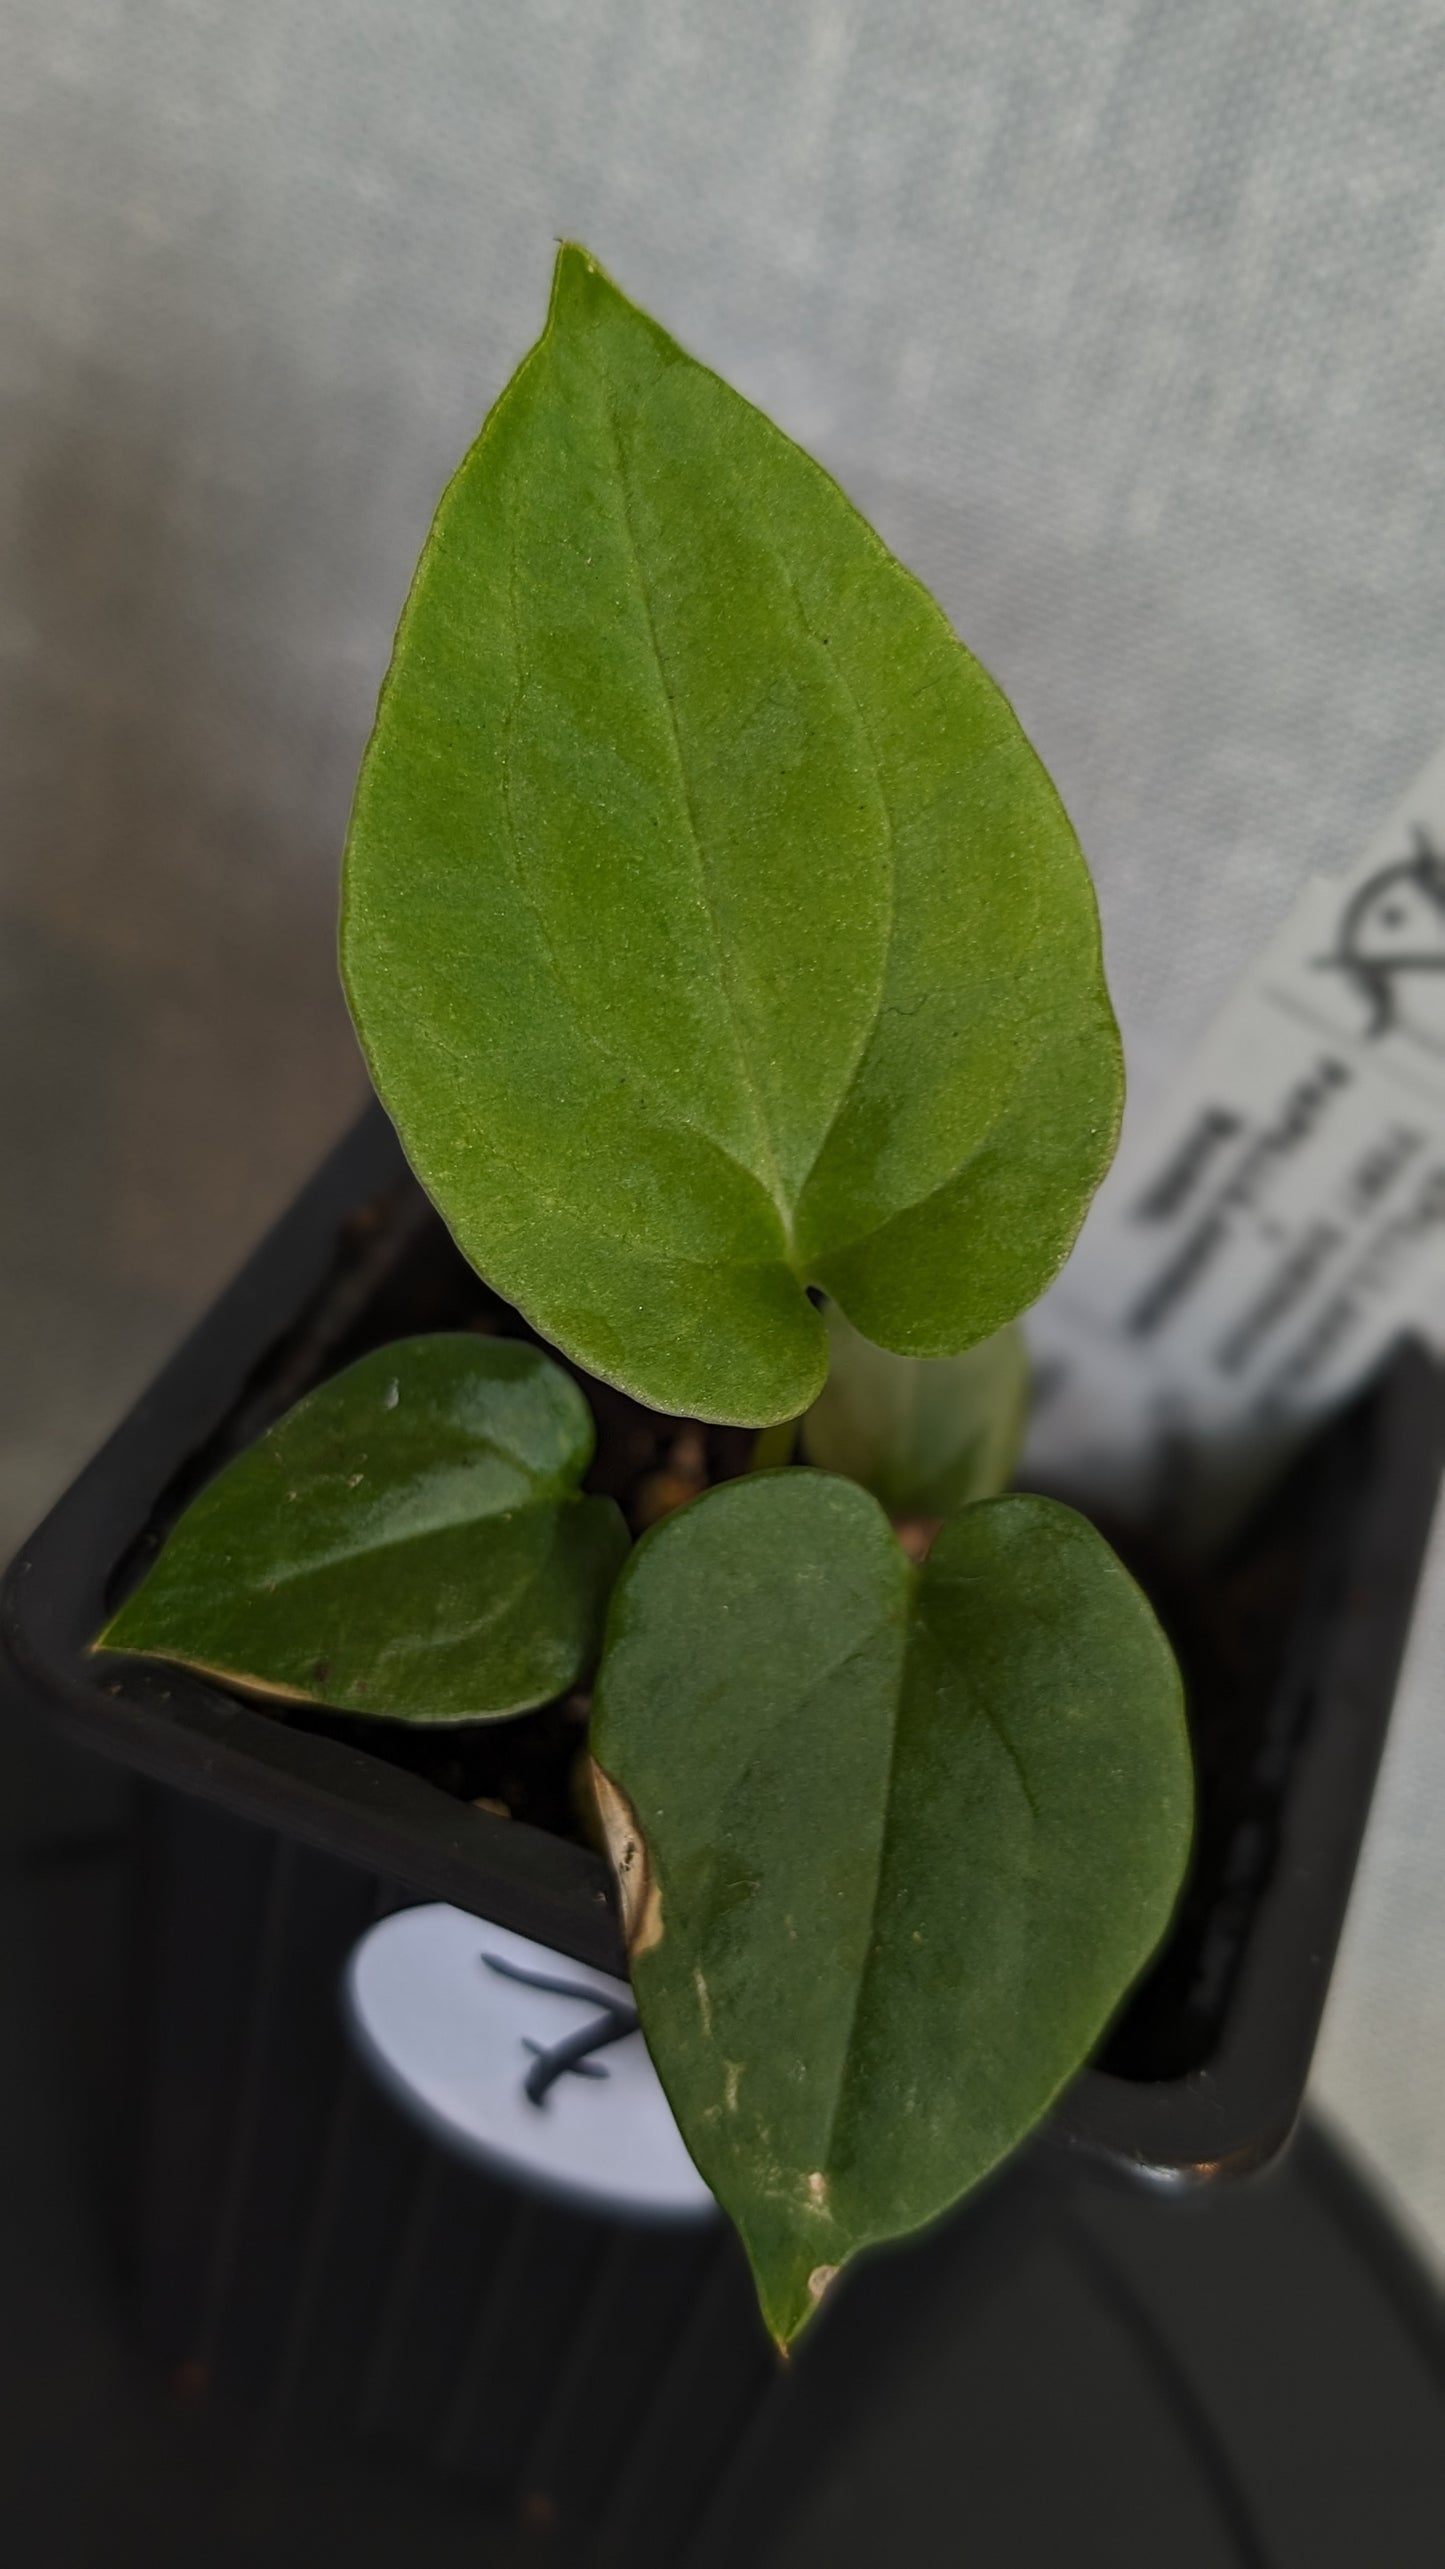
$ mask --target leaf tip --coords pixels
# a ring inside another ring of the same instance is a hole
[[[795,2283],[789,2293],[785,2310],[771,2311],[764,2300],[764,2313],[769,2335],[784,2361],[789,2360],[794,2343],[816,2312],[841,2269],[839,2263],[820,2263],[807,2272],[800,2295]]]
[[[108,1620],[99,1633],[87,1646],[87,1656],[105,1651],[128,1650],[145,1647],[134,1643],[126,1637],[126,1629],[130,1614],[130,1602],[129,1598]]]
[[[580,316],[606,299],[623,300],[613,282],[585,246],[573,240],[564,239],[559,242],[553,277],[549,313],[549,325],[566,316]]]

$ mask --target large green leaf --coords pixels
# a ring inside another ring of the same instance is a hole
[[[1114,1145],[1122,1075],[1087,871],[1057,797],[1002,695],[824,471],[619,294],[581,249],[562,249],[547,326],[444,496],[409,598],[358,790],[347,855],[342,947],[349,998],[377,1084],[416,1167],[468,1256],[554,1343],[656,1408],[756,1424],[797,1415],[821,1388],[825,1332],[804,1287],[821,1283],[878,1344],[936,1357],[984,1338],[1033,1300],[1061,1264]]]
[[[827,1306],[830,1364],[825,1388],[802,1423],[801,1437],[809,1461],[867,1487],[892,1516],[940,1517],[1005,1488],[1018,1459],[1028,1412],[1028,1359],[1022,1331],[1014,1324],[958,1356],[938,1359],[902,1357],[877,1347],[858,1333],[834,1304]]]
[[[593,1730],[629,1916],[635,1990],[647,2040],[695,2161],[745,2238],[768,2324],[782,2343],[797,2333],[831,2275],[857,2248],[921,2225],[952,2203],[1029,2131],[1089,2052],[1170,1919],[1190,1835],[1191,1773],[1177,1670],[1148,1606],[1099,1536],[1067,1508],[1025,1495],[982,1501],[945,1526],[921,1572],[905,1556],[876,1502],[852,1484],[804,1470],[724,1484],[643,1539],[614,1592]]]
[[[578,1495],[594,1446],[593,1420],[577,1384],[539,1349],[506,1340],[438,1334],[385,1346],[321,1386],[220,1474],[184,1514],[150,1573],[113,1618],[97,1646],[176,1659],[253,1690],[363,1713],[437,1724],[500,1717],[549,1700],[572,1683],[595,1656],[607,1596],[627,1547],[627,1531],[612,1501]]]

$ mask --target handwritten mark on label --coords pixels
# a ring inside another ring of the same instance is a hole
[[[529,2189],[614,2212],[665,2220],[696,2220],[714,2212],[713,2199],[687,2153],[641,2035],[627,1983],[444,1903],[397,1911],[368,1929],[350,1955],[343,1982],[348,2019],[359,2049],[402,2109],[448,2145]]]
[[[523,2046],[534,2061],[523,2082],[523,2092],[534,2107],[541,2108],[558,2077],[570,2072],[596,2079],[608,2077],[607,2067],[593,2058],[596,2052],[639,2031],[639,2016],[634,2006],[578,1982],[524,1969],[495,1952],[486,1952],[480,1958],[488,1969],[523,1986],[582,2001],[592,2008],[600,2002],[602,2013],[562,2041],[547,2049],[530,2036],[523,2038]]]

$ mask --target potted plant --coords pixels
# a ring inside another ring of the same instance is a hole
[[[342,970],[388,1124],[369,1120],[11,1577],[7,1649],[21,1678],[113,1754],[596,1966],[627,1968],[646,2040],[693,2160],[744,2242],[769,2334],[788,2347],[856,2252],[936,2220],[1052,2114],[1066,2140],[1166,2175],[1255,2161],[1280,2143],[1297,2102],[1433,1493],[1438,1444],[1429,1367],[1408,1355],[1262,1537],[1268,1643],[1238,1656],[1229,1828],[1201,1827],[1191,1892],[1192,1761],[1175,1658],[1145,1594],[1095,1527],[1049,1497],[1008,1491],[1024,1391],[1014,1321],[1059,1269],[1114,1147],[1122,1077],[1089,877],[1062,807],[1004,698],[823,471],[622,297],[582,250],[561,250],[547,325],[443,498],[408,601],[358,789],[346,859]],[[1368,1705],[1302,1899],[1269,1905],[1307,1723],[1276,1718],[1287,1659],[1319,1690],[1358,1559],[1389,1545],[1392,1585],[1369,1632]],[[1192,1938],[1162,2037],[1125,2017],[1116,2076],[1080,2075],[1175,1920]],[[1269,1966],[1233,2091],[1198,2108],[1262,1952]],[[1232,1565],[1185,1596],[1154,1582],[1186,1638],[1240,1595]],[[1225,1885],[1239,1930],[1201,2017],[1198,1967]],[[1261,1740],[1270,1740],[1270,1851],[1241,1889],[1240,1832],[1259,1834]],[[1277,1993],[1307,1941],[1286,2036]]]

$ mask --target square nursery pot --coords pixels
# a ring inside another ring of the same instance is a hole
[[[595,1990],[613,2050],[571,2050],[555,2083],[615,2110],[648,2069],[637,2037],[619,2043],[626,1963],[605,1868],[576,1830],[567,1780],[581,1730],[565,1705],[490,1727],[422,1734],[288,1707],[282,1718],[182,1670],[88,1653],[88,1645],[199,1486],[319,1379],[384,1341],[431,1328],[527,1329],[469,1270],[407,1169],[389,1122],[371,1109],[13,1564],[4,1587],[0,1663],[6,1689],[142,1779],[136,1831],[139,2156],[134,2260],[147,2342],[192,2392],[212,2384],[316,2424],[365,2432],[480,2483],[500,2509],[588,2533],[589,2557],[679,2562],[778,2396],[740,2253],[723,2221],[668,2177],[643,2200],[608,2174],[606,2144],[560,2175],[467,2128],[367,2013],[361,1951],[399,1967],[408,1937],[470,1938],[467,1989],[492,1989],[486,1963],[539,2008],[534,2042],[506,2033],[508,2094],[557,2036],[558,1976],[570,2031]],[[1195,1867],[1170,1942],[1031,2153],[1036,2171],[1062,2152],[1162,2190],[1199,2190],[1263,2166],[1285,2146],[1297,2115],[1392,1701],[1445,1445],[1443,1377],[1423,1348],[1405,1342],[1354,1407],[1328,1426],[1223,1564],[1190,1580],[1134,1554],[1186,1670],[1201,1792]],[[699,1434],[583,1377],[600,1433],[590,1484],[627,1501]],[[715,1427],[704,1434],[710,1478],[744,1468],[749,1435]],[[405,2047],[431,2002],[405,1970],[391,1989]]]

